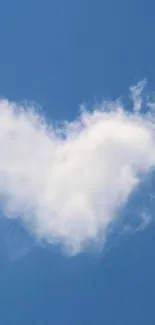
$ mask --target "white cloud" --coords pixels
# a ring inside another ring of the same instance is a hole
[[[126,203],[129,195],[140,180],[141,173],[149,171],[155,164],[155,129],[153,117],[144,115],[125,112],[120,103],[103,103],[101,110],[95,110],[91,113],[84,111],[79,118],[71,123],[65,122],[63,126],[55,128],[47,126],[43,119],[31,108],[25,110],[14,104],[10,103],[6,100],[0,100],[0,191],[1,203],[5,216],[9,218],[21,218],[25,225],[38,238],[44,238],[50,243],[60,243],[74,254],[84,249],[88,243],[93,241],[97,242],[100,237],[105,239],[109,225],[116,219],[117,209]]]

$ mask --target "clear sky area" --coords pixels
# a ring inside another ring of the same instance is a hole
[[[154,194],[155,142],[155,120],[154,116],[155,98],[155,2],[151,0],[28,0],[0,0],[0,203],[0,325],[147,325],[155,325],[155,229],[154,218],[155,198]]]

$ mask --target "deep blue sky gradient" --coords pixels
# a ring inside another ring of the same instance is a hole
[[[143,0],[96,0],[26,0],[0,0],[0,95],[14,101],[20,101],[24,100],[33,101],[41,105],[45,115],[53,119],[74,119],[78,113],[78,106],[83,102],[92,104],[106,97],[114,99],[121,95],[126,95],[129,86],[145,76],[148,80],[149,86],[152,90],[155,85],[155,2]],[[127,325],[155,325],[155,228],[150,226],[145,232],[134,235],[114,246],[105,255],[86,254],[70,259],[62,256],[52,248],[32,248],[27,235],[22,233],[19,227],[7,225],[1,229],[0,252],[0,324],[7,325],[49,325],[53,324],[60,325],[112,324]],[[31,248],[29,254],[18,257],[19,245]]]

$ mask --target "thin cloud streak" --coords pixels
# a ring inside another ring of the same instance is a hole
[[[132,99],[133,103],[133,110],[135,113],[140,111],[141,109],[141,107],[143,102],[142,93],[145,87],[147,82],[145,78],[144,80],[143,80],[139,82],[135,85],[130,87],[130,98]]]

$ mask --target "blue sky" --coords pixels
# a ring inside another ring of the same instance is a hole
[[[155,50],[154,33],[155,25],[154,14],[155,6],[153,0],[118,1],[54,0],[36,1],[0,0],[0,37],[1,41],[0,60],[0,96],[10,101],[17,102],[25,101],[34,102],[41,106],[42,111],[48,120],[74,120],[78,114],[80,104],[85,103],[90,107],[106,98],[113,100],[120,96],[128,96],[129,87],[145,77],[148,81],[148,88],[154,91],[154,66]],[[68,324],[113,324],[128,325],[147,324],[152,325],[155,321],[154,301],[155,291],[155,256],[154,252],[155,238],[155,231],[153,223],[143,232],[136,232],[124,238],[116,238],[100,254],[92,252],[84,253],[68,258],[53,245],[34,245],[34,239],[15,221],[8,220],[4,222],[2,218],[0,244],[0,268],[1,272],[0,283],[0,324],[8,325],[29,324]],[[132,218],[135,213],[134,207],[139,204],[134,202],[129,210]],[[152,202],[151,211],[153,215],[154,206]],[[2,208],[2,217],[4,213]]]

